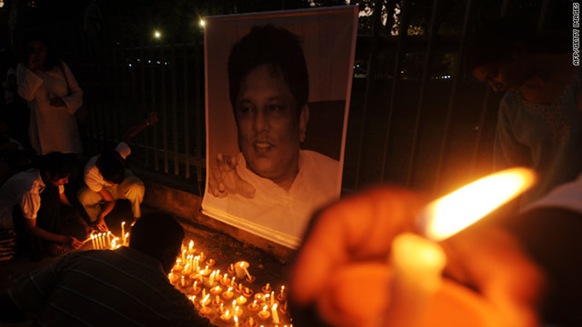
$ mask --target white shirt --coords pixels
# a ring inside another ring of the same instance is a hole
[[[550,207],[556,207],[569,210],[577,213],[582,214],[582,173],[576,179],[570,182],[562,184],[552,190],[543,197],[535,201],[523,209],[523,212],[532,210],[537,208]]]
[[[237,194],[230,194],[224,198],[215,198],[208,191],[203,204],[208,212],[221,212],[250,221],[253,225],[257,224],[268,229],[279,232],[297,240],[301,238],[309,220],[315,211],[329,202],[339,198],[341,186],[341,172],[339,162],[326,156],[313,151],[301,150],[299,161],[299,172],[288,191],[282,188],[269,179],[260,177],[248,169],[243,154],[239,153],[237,157],[237,172],[241,178],[254,186],[256,190],[254,198],[249,199]]]
[[[14,228],[12,216],[13,207],[17,204],[20,208],[25,219],[35,220],[37,217],[37,213],[41,205],[41,201],[40,194],[46,187],[37,169],[29,169],[13,176],[4,183],[0,189],[0,228],[9,229]],[[64,185],[59,186],[59,193],[64,193]]]
[[[99,192],[105,187],[112,187],[116,185],[109,182],[104,179],[100,171],[96,165],[96,162],[100,155],[96,155],[91,158],[88,162],[85,167],[84,174],[84,179],[85,183],[89,189],[95,192]],[[120,154],[123,159],[125,159],[132,153],[129,147],[125,142],[121,142],[116,146],[115,150]]]

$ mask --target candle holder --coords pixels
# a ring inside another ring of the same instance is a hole
[[[194,295],[198,295],[202,290],[202,288],[198,286],[198,282],[195,281],[190,289],[190,293]]]
[[[222,288],[219,286],[214,286],[216,287],[212,287],[209,292],[213,295],[217,295],[221,293],[222,292]]]
[[[223,302],[220,297],[219,295],[216,295],[213,301],[212,302],[213,305],[219,307],[222,303],[223,305]]]
[[[247,269],[251,266],[250,265],[247,261],[239,261],[234,264],[234,268],[235,270],[236,276],[238,279],[242,279],[246,277],[244,276],[250,276]]]
[[[220,280],[220,283],[224,286],[229,286],[229,285],[231,281],[231,279],[227,276],[226,272]]]
[[[232,317],[232,315],[229,310],[224,311],[220,316],[220,319],[223,321],[228,322]]]
[[[229,300],[233,298],[234,294],[234,292],[232,292],[232,288],[230,288],[222,294],[222,296],[225,300]]]
[[[194,274],[190,274],[189,279],[194,280],[192,281],[196,281],[200,284],[203,284],[204,280],[204,277],[198,273],[192,273]]]
[[[228,274],[233,275],[237,272],[236,271],[234,266],[235,265],[231,263],[227,269]]]
[[[247,276],[245,280],[249,283],[253,283],[256,279],[256,277],[251,275]]]
[[[216,308],[218,314],[221,315],[225,312],[224,303],[220,303],[220,304],[217,309]]]
[[[246,327],[258,327],[258,323],[259,322],[255,321],[251,316],[244,325]]]
[[[247,298],[242,295],[240,296],[236,299],[236,303],[239,305],[242,305],[246,303],[247,302]]]
[[[198,312],[202,315],[209,315],[212,311],[209,307],[203,306],[202,305]]]
[[[241,310],[240,306],[236,306],[233,310],[232,314],[235,315],[239,316],[242,315],[242,308]]]
[[[271,314],[264,308],[256,315],[261,319],[264,320],[270,319],[269,318]]]
[[[266,285],[262,287],[262,289],[263,293],[267,294],[271,293],[272,289],[269,283],[266,284]]]
[[[244,297],[249,298],[253,295],[254,291],[248,287],[244,287],[242,294]]]
[[[289,311],[288,312],[288,308],[287,301],[285,301],[282,305],[278,306],[278,308],[279,312],[280,312],[285,315],[287,315]]]
[[[263,300],[265,296],[265,294],[260,292],[258,292],[254,294],[254,299],[259,302]]]
[[[247,307],[251,312],[255,312],[259,310],[260,308],[260,307],[256,300],[254,301],[247,306]]]
[[[238,283],[237,287],[235,289],[236,292],[239,293],[239,294],[243,292],[243,287],[242,283]]]

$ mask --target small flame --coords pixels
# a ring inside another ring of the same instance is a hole
[[[536,180],[534,172],[530,169],[524,168],[512,168],[492,174],[471,183],[428,204],[421,215],[421,222],[424,233],[430,239],[437,241],[445,239],[453,235],[472,224],[514,198],[532,186]]]

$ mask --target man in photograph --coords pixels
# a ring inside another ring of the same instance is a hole
[[[316,209],[339,196],[339,161],[317,152],[302,149],[302,144],[305,140],[309,116],[309,80],[306,62],[299,38],[288,30],[270,25],[255,27],[233,46],[228,61],[229,95],[237,127],[239,153],[235,155],[218,154],[211,170],[208,186],[212,195],[227,202],[227,209],[230,214],[249,219],[256,223],[300,237],[308,220]]]

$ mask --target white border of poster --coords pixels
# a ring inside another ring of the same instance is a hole
[[[358,20],[358,9],[353,6],[339,6],[300,10],[209,17],[205,18],[205,58],[207,158],[206,164],[207,170],[206,186],[202,204],[202,214],[287,247],[295,248],[299,245],[304,231],[315,209],[301,211],[303,204],[316,197],[320,189],[319,185],[309,185],[301,191],[299,198],[289,195],[298,182],[297,177],[289,193],[270,192],[268,197],[260,196],[261,187],[257,187],[256,196],[250,199],[242,197],[238,194],[216,197],[209,190],[209,181],[219,153],[236,158],[241,155],[238,143],[237,127],[229,97],[229,84],[227,68],[228,59],[232,46],[251,31],[252,26],[271,25],[286,29],[300,38],[309,76],[309,120],[306,140],[301,149],[321,153],[337,162],[331,172],[324,172],[333,175],[332,195],[317,205],[317,208],[340,197],[344,154]],[[251,214],[241,207],[251,207],[266,208],[259,214]],[[302,212],[297,218],[289,219],[296,212]]]

